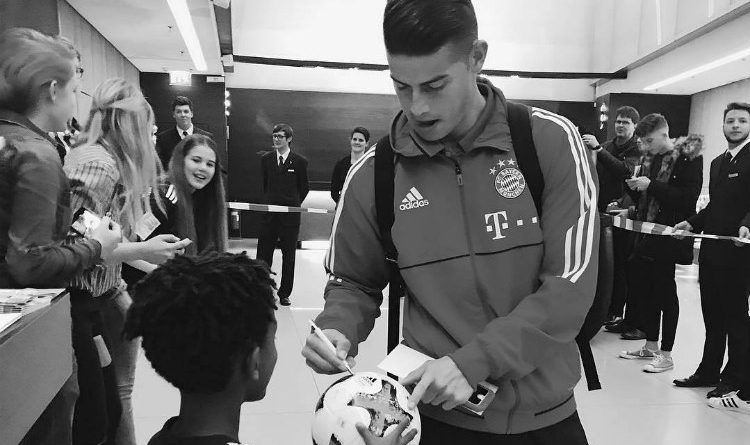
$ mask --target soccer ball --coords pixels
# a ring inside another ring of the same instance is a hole
[[[312,425],[313,441],[315,445],[364,445],[364,442],[356,428],[356,423],[361,423],[368,427],[371,432],[380,437],[384,437],[394,430],[402,419],[407,418],[411,420],[404,434],[413,429],[417,429],[417,434],[409,445],[419,444],[421,426],[418,409],[409,409],[407,405],[408,391],[396,381],[384,375],[371,372],[365,372],[346,376],[332,384],[321,396],[317,404]]]

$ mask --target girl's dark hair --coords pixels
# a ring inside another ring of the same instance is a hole
[[[184,138],[174,149],[169,166],[169,180],[175,186],[177,193],[177,206],[178,210],[176,226],[178,236],[190,239],[194,242],[186,248],[186,253],[191,254],[200,253],[207,249],[224,252],[227,246],[227,224],[225,190],[222,176],[220,159],[215,142],[209,136],[194,134]],[[207,146],[213,150],[216,156],[215,172],[211,181],[202,189],[193,191],[188,182],[185,171],[185,158],[194,147],[202,145]]]

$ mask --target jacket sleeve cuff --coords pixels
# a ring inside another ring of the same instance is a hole
[[[700,215],[698,214],[687,219],[686,221],[691,225],[693,229],[693,233],[700,233],[704,230],[703,229],[701,222]]]
[[[448,355],[455,363],[470,385],[475,389],[479,382],[486,380],[490,374],[491,370],[483,352],[475,340],[452,353]]]

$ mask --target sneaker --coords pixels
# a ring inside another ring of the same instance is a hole
[[[641,349],[633,351],[622,351],[619,353],[619,357],[625,359],[644,359],[649,360],[655,358],[655,353],[644,346]]]
[[[652,361],[643,368],[644,372],[655,373],[660,373],[674,368],[674,363],[672,358],[663,355],[658,353],[654,353],[654,357]]]
[[[710,407],[729,411],[733,411],[750,414],[750,402],[740,399],[736,390],[722,397],[709,398],[708,403]]]

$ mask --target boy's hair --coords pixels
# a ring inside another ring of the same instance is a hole
[[[640,120],[640,115],[638,111],[634,108],[630,106],[621,106],[616,111],[615,117],[621,116],[625,118],[629,118],[633,124],[637,124]]]
[[[649,134],[657,130],[668,127],[668,123],[663,115],[657,113],[653,113],[646,116],[637,123],[635,130],[635,134],[639,137],[644,137]]]
[[[293,138],[294,134],[292,127],[290,125],[283,123],[278,123],[273,126],[272,133],[283,132],[288,140],[288,138]]]
[[[173,101],[172,106],[172,110],[173,112],[176,107],[185,105],[189,106],[190,110],[193,111],[193,104],[191,100],[187,97],[185,96],[177,96]]]
[[[360,126],[355,128],[351,131],[350,139],[355,133],[359,133],[363,135],[367,143],[368,142],[369,142],[370,137],[370,133],[369,132],[366,128]]]
[[[726,116],[730,111],[735,110],[742,110],[746,111],[750,114],[750,105],[749,103],[739,102],[731,102],[733,103],[729,103],[724,111],[723,119],[726,119]]]
[[[475,12],[471,0],[389,0],[385,9],[383,27],[385,45],[388,53],[393,54],[411,56],[423,56],[432,54],[448,43],[453,43],[468,53],[473,43],[478,37],[478,30]]]
[[[250,259],[244,254],[210,253],[198,256],[179,256],[166,262],[136,285],[134,291],[134,302],[128,313],[124,331],[127,338],[132,339],[140,336],[145,353],[156,372],[177,388],[187,393],[215,393],[225,389],[238,360],[265,342],[276,310],[273,294],[275,284],[265,263]]]

